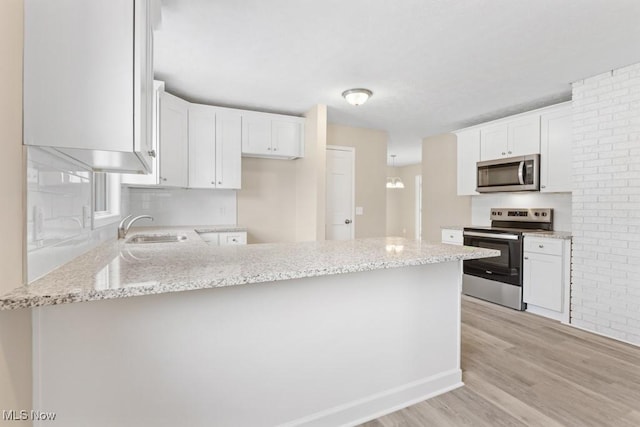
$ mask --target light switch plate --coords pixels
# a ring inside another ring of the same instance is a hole
[[[363,215],[364,213],[364,208],[362,207],[356,207],[355,210],[355,214],[358,215]]]

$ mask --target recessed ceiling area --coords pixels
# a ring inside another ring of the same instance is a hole
[[[316,104],[327,104],[330,123],[387,130],[389,134],[389,153],[397,154],[397,166],[421,161],[421,138],[459,129],[474,124],[570,99],[570,82],[640,61],[640,0],[407,0],[403,1],[341,0],[307,1],[163,0],[162,25],[155,35],[155,77],[166,82],[167,90],[194,102],[288,114],[302,115]],[[373,90],[373,95],[365,105],[351,106],[341,95],[344,90],[362,87]]]

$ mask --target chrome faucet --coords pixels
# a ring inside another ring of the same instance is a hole
[[[149,215],[144,215],[138,216],[132,219],[126,225],[126,221],[134,215],[129,215],[124,218],[120,221],[118,228],[118,239],[122,239],[126,237],[126,235],[133,224],[140,219],[149,219],[153,222],[153,217]]]

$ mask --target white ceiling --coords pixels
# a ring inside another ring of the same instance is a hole
[[[319,102],[328,106],[329,122],[390,131],[389,154],[398,154],[396,164],[419,163],[422,138],[541,106],[570,99],[570,82],[640,61],[640,0],[249,0],[163,0],[163,23],[155,38],[155,77],[165,81],[169,91],[193,101],[241,108],[300,115]],[[343,90],[362,86],[375,92],[369,102],[359,107],[350,106],[340,97]]]

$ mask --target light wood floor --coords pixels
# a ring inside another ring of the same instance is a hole
[[[462,325],[462,363],[464,387],[417,404],[367,423],[362,427],[457,426],[640,426],[640,348],[592,334],[531,314],[519,312],[463,296]]]

